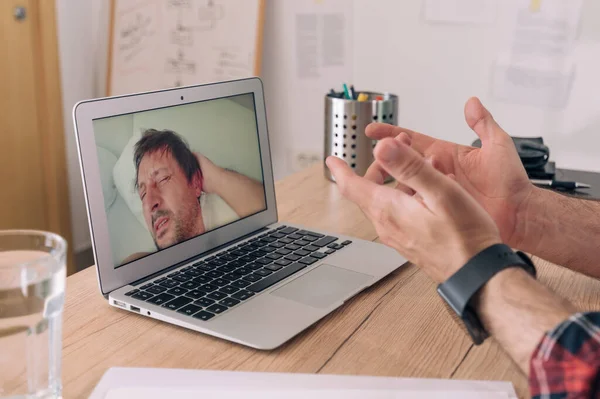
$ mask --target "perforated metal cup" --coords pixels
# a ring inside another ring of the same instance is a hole
[[[329,156],[335,156],[343,160],[358,174],[363,176],[373,161],[373,150],[377,140],[372,140],[365,135],[366,126],[372,122],[388,123],[397,126],[398,106],[398,96],[388,93],[366,92],[360,92],[368,95],[368,101],[353,100],[335,97],[329,94],[325,96],[325,133],[324,160]],[[336,181],[325,164],[324,169],[325,176],[330,180]]]

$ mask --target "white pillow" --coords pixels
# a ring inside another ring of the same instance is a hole
[[[135,188],[135,168],[133,158],[135,145],[141,136],[141,131],[134,134],[125,147],[113,170],[114,181],[119,192],[130,210],[142,226],[147,229],[146,223],[143,214],[142,203]],[[203,219],[207,230],[211,230],[238,219],[238,215],[234,211],[222,198],[215,194],[202,193],[201,202]]]
[[[113,168],[117,162],[117,158],[113,153],[102,147],[97,147],[97,151],[101,182],[104,202],[104,207],[107,212],[116,199],[117,191],[113,177]]]
[[[133,157],[135,144],[141,137],[141,132],[134,132],[131,138],[125,146],[120,156],[113,169],[113,176],[116,187],[132,213],[143,227],[147,228],[143,215],[142,208],[142,204],[135,188],[135,169]]]
[[[213,194],[202,193],[200,200],[202,215],[206,231],[209,231],[239,219],[239,216],[235,212],[220,196]]]

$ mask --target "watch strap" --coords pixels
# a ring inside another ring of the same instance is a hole
[[[497,273],[508,268],[521,267],[535,277],[537,271],[528,256],[521,252],[515,252],[508,246],[504,244],[495,244],[485,249],[473,257],[460,269],[447,280],[438,286],[437,290],[440,295],[465,323],[470,334],[476,343],[482,342],[487,336],[480,321],[474,312],[469,307],[469,303],[478,291]]]

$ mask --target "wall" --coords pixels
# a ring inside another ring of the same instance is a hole
[[[492,66],[506,42],[507,31],[502,22],[507,20],[513,0],[499,1],[495,21],[486,25],[468,25],[441,23],[425,23],[423,16],[423,1],[404,1],[378,0],[384,7],[374,7],[372,1],[354,0],[354,15],[360,15],[360,25],[365,29],[356,29],[354,36],[354,77],[357,86],[394,92],[400,96],[399,124],[445,139],[467,144],[472,142],[475,137],[463,120],[463,104],[471,96],[479,96],[502,126],[511,134],[518,136],[543,136],[551,149],[551,158],[556,161],[558,167],[600,171],[600,90],[600,29],[597,22],[600,17],[600,1],[584,0],[580,30],[573,55],[576,71],[571,94],[566,109],[559,110],[506,103],[494,99],[489,91]]]
[[[291,173],[299,170],[315,160],[319,161],[323,157],[324,96],[332,88],[341,89],[342,82],[351,82],[353,75],[353,59],[352,28],[353,2],[345,0],[296,0],[292,1],[266,0],[262,73],[264,85],[270,140],[273,157],[275,179],[280,179]]]

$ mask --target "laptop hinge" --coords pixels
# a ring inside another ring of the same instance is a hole
[[[205,256],[209,255],[222,249],[228,247],[246,239],[250,237],[263,232],[270,229],[264,227],[259,229],[220,246],[214,248],[198,255],[161,270],[143,278],[128,284],[134,286],[138,285],[150,280],[159,275],[166,273],[183,265]]]

